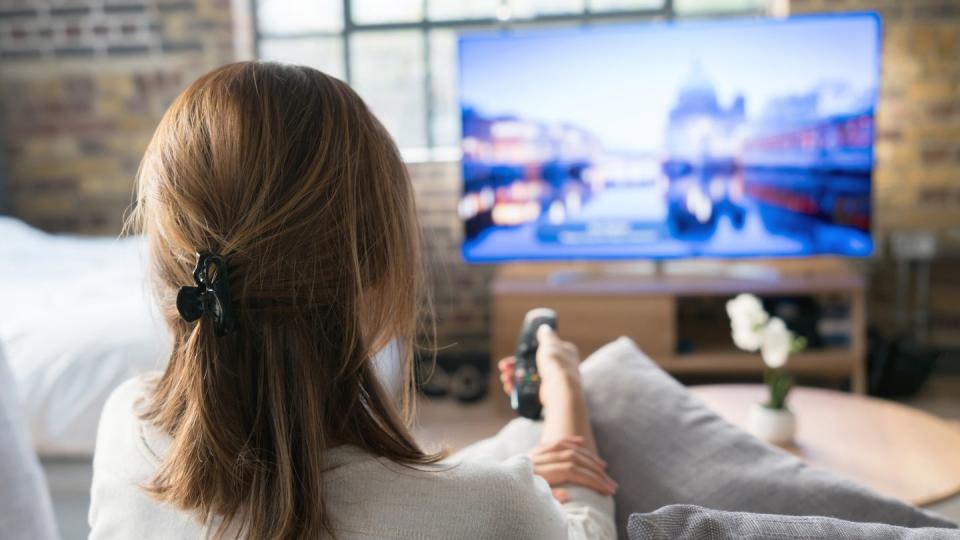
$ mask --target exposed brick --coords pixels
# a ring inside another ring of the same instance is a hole
[[[948,142],[935,142],[923,145],[921,152],[921,158],[926,165],[936,165],[948,161],[956,161],[957,156],[960,155],[960,143]]]
[[[26,60],[40,58],[42,55],[42,51],[38,49],[5,49],[0,51],[0,58],[14,60]]]
[[[30,8],[14,8],[10,9],[0,6],[0,19],[27,18],[37,17],[37,10]]]
[[[938,121],[947,120],[952,120],[960,117],[960,102],[954,99],[950,99],[932,103],[927,106],[926,110],[932,120]]]
[[[29,222],[46,230],[115,234],[130,203],[135,174],[143,152],[167,104],[190,81],[211,68],[232,60],[232,50],[219,44],[231,42],[230,10],[215,13],[217,20],[208,25],[211,40],[198,41],[200,47],[179,47],[175,61],[165,58],[168,53],[159,46],[164,16],[195,12],[193,19],[202,20],[193,6],[196,0],[174,3],[150,0],[59,0],[53,3],[42,0],[24,0],[18,5],[0,1],[0,56],[5,64],[0,72],[0,113],[4,158],[11,174],[5,189],[9,195],[8,208]],[[109,69],[61,69],[73,62],[95,62]],[[163,2],[166,8],[160,15],[145,6]],[[13,46],[10,30],[19,30],[21,45]],[[52,9],[53,17],[40,17]]]
[[[54,49],[53,53],[59,57],[93,57],[96,51],[91,47],[59,47]]]
[[[914,16],[920,19],[928,19],[941,20],[944,18],[960,18],[960,3],[953,1],[946,1],[942,2],[936,2],[929,4],[922,4],[913,6],[913,12]]]
[[[203,44],[199,42],[193,41],[191,42],[165,42],[161,43],[161,51],[169,53],[199,51],[203,50]]]
[[[142,56],[149,53],[149,47],[145,45],[124,45],[122,46],[111,46],[107,47],[107,54],[114,56]]]
[[[90,6],[64,6],[60,7],[52,7],[49,13],[53,16],[70,16],[85,15],[90,13]]]
[[[902,131],[895,129],[885,129],[887,130],[878,131],[875,136],[878,142],[897,142],[903,140],[903,135]]]
[[[121,4],[115,5],[109,4],[104,7],[104,12],[108,14],[121,13],[125,14],[136,13],[140,13],[146,11],[146,6],[141,3],[139,4]]]
[[[196,3],[188,0],[184,1],[176,0],[159,0],[157,6],[162,12],[183,11],[196,11]]]

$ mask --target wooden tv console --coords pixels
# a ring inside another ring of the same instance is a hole
[[[758,354],[738,351],[729,339],[720,340],[708,347],[696,347],[689,353],[678,353],[677,302],[686,297],[731,297],[746,291],[762,296],[809,295],[839,296],[849,301],[849,346],[809,350],[792,356],[786,368],[794,373],[836,379],[849,379],[853,392],[866,393],[864,278],[851,261],[827,258],[738,263],[707,262],[698,271],[690,272],[691,265],[674,272],[657,265],[638,272],[628,264],[509,265],[498,268],[491,286],[491,354],[494,360],[513,354],[523,316],[531,308],[543,306],[557,310],[561,335],[577,345],[583,357],[619,336],[627,336],[668,372],[687,375],[761,375],[764,366]],[[737,264],[762,271],[735,272]],[[492,371],[492,387],[498,387],[496,367]]]

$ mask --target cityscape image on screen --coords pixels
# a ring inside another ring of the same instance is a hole
[[[462,36],[459,50],[464,190],[457,209],[465,228],[463,255],[469,261],[680,258],[685,257],[773,257],[828,254],[863,256],[871,254],[870,217],[875,105],[878,92],[880,22],[873,14],[801,17],[783,20],[742,20],[557,29]]]

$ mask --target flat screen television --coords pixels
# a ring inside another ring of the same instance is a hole
[[[875,105],[878,93],[881,21],[873,13],[772,19],[618,25],[463,35],[458,43],[463,189],[457,210],[464,224],[463,255],[470,262],[588,259],[654,259],[700,257],[777,257],[828,254],[864,257],[872,252],[870,225]]]

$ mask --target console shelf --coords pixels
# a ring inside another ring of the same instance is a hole
[[[866,393],[864,289],[863,277],[850,262],[840,259],[814,259],[754,262],[768,268],[765,272],[741,272],[754,277],[732,277],[737,272],[724,272],[725,265],[734,263],[713,262],[706,265],[704,275],[674,275],[660,268],[644,272],[632,272],[636,265],[605,265],[580,263],[567,265],[515,265],[499,267],[492,283],[491,354],[495,360],[513,353],[521,321],[526,311],[535,307],[551,307],[557,311],[561,335],[578,346],[584,356],[619,336],[629,336],[653,359],[671,373],[687,375],[759,375],[764,368],[758,354],[738,351],[728,343],[711,343],[687,353],[678,353],[678,301],[687,298],[727,298],[742,292],[773,296],[804,295],[828,295],[842,298],[849,306],[849,346],[811,350],[792,356],[786,369],[798,374],[850,380],[853,392]]]

